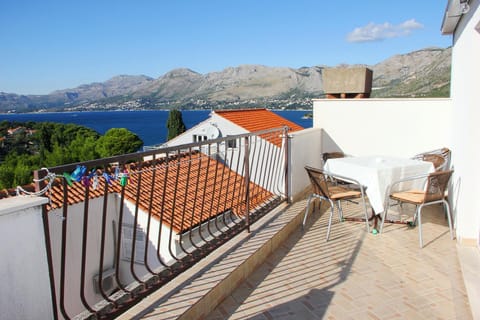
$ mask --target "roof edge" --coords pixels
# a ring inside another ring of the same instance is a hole
[[[453,34],[461,18],[465,14],[469,11],[469,0],[448,0],[443,19],[441,27],[441,31],[443,35]]]

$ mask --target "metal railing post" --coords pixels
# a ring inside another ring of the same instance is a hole
[[[287,202],[287,203],[291,203],[290,191],[289,184],[290,178],[289,180],[290,164],[290,139],[288,135],[288,127],[284,127],[283,130],[283,142],[285,147],[285,151],[284,156],[285,156],[284,161],[285,162],[284,167],[285,168],[284,173],[285,175],[284,190]]]
[[[250,175],[249,164],[249,137],[245,135],[245,152],[244,157],[245,177],[245,210],[246,222],[247,232],[250,233],[250,227],[249,206],[249,188]]]

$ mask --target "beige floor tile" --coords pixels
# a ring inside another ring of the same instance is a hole
[[[325,241],[327,219],[326,206],[322,206],[322,215],[317,211],[310,216],[305,231],[295,231],[266,262],[261,266],[206,318],[206,320],[227,319],[417,319],[472,319],[454,240],[450,239],[447,223],[437,208],[428,208],[422,216],[425,248],[420,249],[418,245],[418,229],[399,224],[386,224],[384,233],[380,235],[367,234],[363,223],[347,221],[334,223],[330,241]],[[354,215],[355,206],[350,204],[344,208],[346,217]]]

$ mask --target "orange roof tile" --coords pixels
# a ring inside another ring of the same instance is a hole
[[[250,132],[253,132],[286,126],[289,128],[288,132],[303,130],[304,128],[291,121],[284,118],[273,112],[266,109],[238,109],[234,110],[216,110],[215,113],[232,122],[245,129]],[[278,137],[270,137],[267,135],[261,135],[261,137],[278,146],[281,146],[281,139]]]
[[[244,178],[219,162],[204,154],[197,152],[174,157],[170,157],[168,161],[162,160],[142,162],[130,171],[129,183],[124,188],[125,199],[135,204],[140,208],[168,226],[172,225],[173,229],[178,233],[187,231],[194,227],[223,212],[230,210],[236,215],[243,216],[245,211],[245,196],[238,196],[245,190]],[[255,184],[250,182],[250,201],[249,205],[250,210],[273,196],[270,192]],[[85,187],[79,182],[74,182],[72,186],[68,186],[68,205],[85,201]],[[63,186],[57,182],[52,188],[50,195],[51,200],[50,209],[63,207]],[[96,189],[89,187],[89,199],[104,196],[105,178],[99,178],[99,183]],[[119,180],[114,180],[112,186],[109,186],[109,192],[120,193],[122,189]]]

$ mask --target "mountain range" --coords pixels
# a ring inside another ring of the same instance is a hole
[[[175,69],[155,79],[147,76],[118,75],[104,82],[87,84],[75,88],[58,90],[46,95],[22,95],[0,92],[0,112],[70,111],[74,110],[163,109],[174,108],[195,109],[261,107],[291,109],[311,107],[311,98],[323,98],[322,70],[329,67],[322,65],[310,67],[293,68],[283,67],[270,67],[262,65],[243,65],[227,68],[221,71],[202,74],[186,68]],[[450,85],[451,47],[447,48],[428,48],[404,54],[395,55],[375,65],[340,65],[335,67],[354,67],[362,66],[370,68],[373,72],[373,87],[371,97],[448,97]]]

